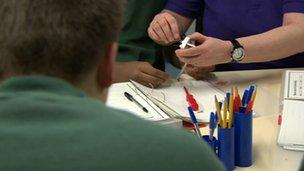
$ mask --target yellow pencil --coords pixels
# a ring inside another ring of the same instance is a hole
[[[219,122],[219,124],[222,128],[222,122],[221,111],[219,103],[216,96],[215,97],[215,104],[218,118]]]
[[[251,102],[252,100],[254,102],[256,98],[257,93],[257,89],[256,88],[251,98]]]
[[[234,118],[233,119],[234,111],[233,113],[234,108],[233,110],[234,102],[234,98],[233,100],[234,94],[232,89],[231,92],[229,102],[229,119],[228,128],[231,128],[233,124],[233,120]]]
[[[227,128],[227,106],[228,106],[227,102],[228,104],[227,99],[225,99],[224,103],[224,107],[223,111],[224,109],[223,114],[223,124],[222,128]]]

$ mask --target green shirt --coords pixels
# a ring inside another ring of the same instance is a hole
[[[122,31],[120,36],[119,45],[119,51],[117,61],[123,62],[132,61],[146,61],[150,63],[155,67],[159,69],[164,69],[164,61],[161,56],[160,47],[153,42],[149,37],[147,31],[151,21],[153,20],[154,16],[163,10],[167,0],[127,0],[126,7],[125,17],[124,18]]]
[[[43,76],[30,76],[26,77],[16,77],[3,82],[0,87],[0,171],[33,171],[37,170],[70,171],[130,170],[135,171],[152,170],[224,170],[215,156],[203,142],[193,135],[184,131],[142,120],[129,113],[108,108],[98,100],[89,97],[79,90],[62,80]]]

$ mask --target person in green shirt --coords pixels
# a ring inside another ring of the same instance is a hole
[[[119,49],[116,63],[114,69],[114,81],[117,82],[127,81],[130,79],[134,80],[145,85],[153,84],[153,86],[157,86],[166,81],[170,76],[165,72],[165,63],[161,51],[161,47],[155,43],[149,37],[147,31],[150,23],[156,14],[158,13],[165,7],[167,0],[155,0],[151,1],[139,0],[127,0],[126,3],[125,15],[124,15],[122,28],[119,40]]]
[[[59,171],[142,170],[208,170],[219,171],[224,170],[222,165],[206,144],[200,139],[188,132],[142,120],[134,115],[126,112],[109,108],[104,105],[107,95],[107,88],[111,85],[113,66],[116,54],[118,35],[123,6],[121,1],[113,0],[102,1],[98,0],[24,0],[20,1],[0,0],[0,16],[1,20],[0,33],[0,66],[2,73],[0,88],[0,171],[29,171],[40,170]]]
[[[147,86],[151,86],[151,83],[155,88],[167,80],[170,76],[165,72],[165,64],[164,57],[166,57],[168,61],[176,67],[180,68],[184,65],[174,58],[177,58],[172,55],[176,49],[171,46],[166,47],[162,47],[154,42],[149,36],[147,31],[151,22],[155,16],[163,10],[168,0],[155,0],[151,1],[139,0],[126,0],[126,6],[122,29],[119,41],[119,49],[116,63],[114,69],[114,82],[120,82],[127,81],[131,79]],[[186,73],[198,80],[206,78],[210,72],[214,70],[214,67],[195,67],[189,64],[186,69]],[[176,35],[178,40],[182,37],[180,35]]]

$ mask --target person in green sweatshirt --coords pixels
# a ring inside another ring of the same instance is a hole
[[[157,86],[166,81],[170,77],[165,71],[165,64],[163,56],[161,52],[161,46],[158,45],[151,40],[148,35],[147,30],[151,21],[153,20],[154,16],[158,13],[165,7],[167,0],[155,0],[151,1],[139,0],[126,0],[126,4],[125,15],[124,15],[122,28],[119,40],[119,49],[116,63],[114,69],[114,81],[117,82],[127,81],[131,79],[148,86],[150,84]]]
[[[199,138],[188,132],[146,121],[139,118],[132,114],[106,107],[104,103],[107,96],[107,88],[111,85],[113,67],[117,49],[117,42],[123,8],[123,3],[119,0],[109,0],[105,1],[97,0],[24,0],[20,1],[8,0],[0,0],[0,16],[1,20],[0,33],[0,64],[1,72],[0,97],[0,171],[31,171],[38,170],[61,171],[140,170],[167,170],[205,170],[222,171],[224,168],[208,146]]]

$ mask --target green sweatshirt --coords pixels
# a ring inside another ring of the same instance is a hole
[[[223,170],[222,166],[215,156],[210,150],[205,143],[193,135],[184,131],[142,120],[129,113],[108,108],[98,100],[87,96],[82,92],[66,82],[55,78],[40,76],[30,76],[26,77],[17,77],[3,82],[0,87],[0,171],[100,171],[104,170],[108,171],[115,170],[133,171],[188,170]]]
[[[156,68],[164,70],[164,61],[161,56],[160,47],[153,42],[149,37],[147,31],[148,28],[155,15],[163,10],[167,0],[127,0],[126,7],[125,17],[124,18],[122,31],[120,36],[119,45],[119,51],[117,61],[123,62],[132,61],[146,61],[152,64]]]

